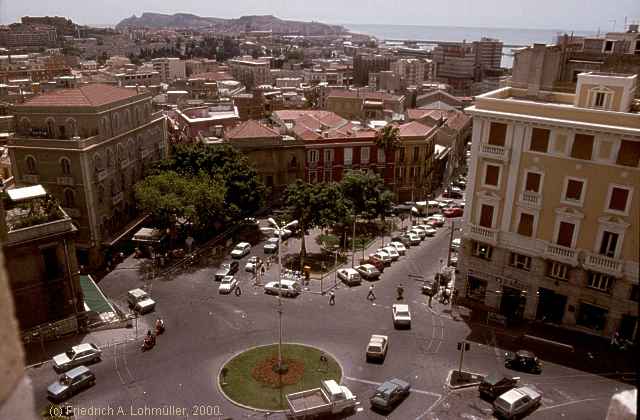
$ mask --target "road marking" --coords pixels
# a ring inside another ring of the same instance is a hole
[[[363,379],[355,378],[347,376],[344,376],[344,379],[350,380],[350,381],[362,383],[375,386],[378,386],[382,384],[382,382],[377,382]],[[431,396],[441,398],[443,394],[434,393],[429,391],[416,389],[411,389],[412,394],[413,392],[417,393]]]
[[[538,409],[537,411],[539,412],[557,408],[574,404],[587,402],[601,400],[609,399],[611,397],[602,397],[600,398],[590,398],[579,400],[571,401],[551,406],[543,407]]]
[[[125,385],[126,382],[125,382],[123,377],[118,367],[117,358],[117,351],[118,345],[115,345],[114,348],[114,366],[117,373],[122,384],[123,385]]]

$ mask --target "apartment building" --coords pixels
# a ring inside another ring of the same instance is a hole
[[[17,186],[40,184],[57,199],[78,229],[76,244],[80,264],[94,266],[102,264],[109,250],[140,222],[145,215],[138,214],[135,204],[133,188],[153,162],[165,157],[167,149],[165,117],[160,113],[152,114],[151,93],[138,93],[134,90],[99,84],[92,84],[55,90],[37,96],[23,104],[14,106],[12,110],[16,123],[16,132],[7,143]]]
[[[640,113],[634,99],[638,76],[603,73],[580,73],[577,78],[577,88],[574,94],[543,91],[532,97],[526,89],[507,87],[476,97],[475,105],[466,110],[473,116],[472,154],[464,224],[463,243],[455,287],[470,305],[501,314],[508,320],[536,319],[607,337],[617,331],[625,338],[636,337],[638,321],[640,232]]]
[[[420,59],[410,58],[408,59],[400,59],[391,63],[390,70],[404,81],[405,86],[420,86],[425,80],[429,80],[431,76],[431,60],[426,61]]]
[[[405,95],[395,95],[384,92],[374,92],[367,90],[348,90],[334,89],[327,95],[326,102],[326,109],[348,119],[392,119],[394,114],[403,114],[405,107]]]
[[[185,61],[181,60],[178,58],[171,57],[169,58],[156,58],[152,60],[153,71],[158,73],[162,82],[171,82],[178,79],[186,79],[186,70]]]
[[[15,23],[5,27],[0,27],[0,46],[5,46],[9,48],[22,47],[52,47],[56,45],[57,41],[57,33],[54,27],[46,25],[27,25]]]
[[[387,54],[358,54],[354,56],[353,63],[353,83],[357,86],[365,86],[369,80],[369,73],[390,70],[391,63],[396,60],[395,56]]]
[[[398,125],[400,144],[399,148],[395,152],[395,167],[394,180],[392,188],[396,195],[397,202],[423,200],[429,195],[434,187],[433,182],[435,136],[439,128],[435,125],[425,125],[415,120],[407,123]]]
[[[241,59],[233,59],[228,61],[231,73],[234,79],[240,82],[250,90],[260,85],[271,83],[270,64],[269,60],[254,60],[247,58],[243,58]]]

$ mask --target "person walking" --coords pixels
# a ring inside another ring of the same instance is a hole
[[[369,289],[367,297],[368,300],[372,301],[376,300],[376,297],[374,291],[374,286],[372,283],[369,287]]]
[[[330,292],[329,304],[332,306],[335,305],[335,294],[332,289]]]

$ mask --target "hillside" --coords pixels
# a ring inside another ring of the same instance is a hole
[[[307,22],[284,20],[270,15],[258,16],[245,16],[235,19],[226,19],[211,17],[202,17],[192,14],[180,13],[172,15],[145,12],[140,17],[132,16],[123,20],[117,24],[116,29],[134,28],[136,27],[159,28],[205,29],[222,32],[235,33],[246,31],[272,31],[279,34],[324,35],[340,34],[348,32],[344,27],[337,25],[330,25],[317,22]]]

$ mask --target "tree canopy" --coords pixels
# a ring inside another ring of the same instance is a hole
[[[384,182],[380,176],[374,173],[366,172],[352,171],[344,176],[340,184],[343,196],[353,210],[355,214],[363,217],[369,220],[379,217],[383,218],[392,207],[393,194],[385,187]]]

